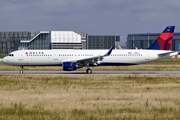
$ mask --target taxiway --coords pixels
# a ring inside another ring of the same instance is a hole
[[[145,74],[154,75],[152,74],[157,75],[180,75],[180,71],[93,71],[92,74],[117,74],[121,75],[122,74],[138,74],[140,75]],[[82,74],[86,75],[86,72],[84,71],[69,71],[71,72],[67,71],[24,71],[23,75],[24,74],[28,74],[39,75],[73,75],[77,74],[78,75]],[[19,71],[0,71],[0,74],[12,74],[10,75],[14,74],[14,75],[16,74],[20,74]],[[89,75],[91,75],[90,73]]]

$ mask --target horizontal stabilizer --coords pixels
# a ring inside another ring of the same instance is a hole
[[[177,55],[178,55],[178,52],[176,52],[170,51],[165,53],[159,54],[158,53],[158,57],[162,57],[161,58],[169,56],[170,57]]]

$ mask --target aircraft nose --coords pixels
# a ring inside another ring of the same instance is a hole
[[[4,57],[1,61],[6,64],[8,61],[7,57]]]

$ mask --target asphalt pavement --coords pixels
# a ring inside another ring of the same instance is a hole
[[[119,75],[128,74],[145,75],[145,74],[154,75],[180,75],[180,71],[92,71],[92,73],[88,75],[95,74],[101,75],[108,74],[114,74],[118,75],[119,73]],[[24,71],[23,75],[24,74],[40,75],[76,75],[74,74],[79,75],[83,75],[87,73],[84,71],[39,71],[33,70],[35,71]],[[20,72],[18,71],[0,71],[0,74],[9,74],[13,75],[11,74],[17,75],[15,74],[20,74]]]

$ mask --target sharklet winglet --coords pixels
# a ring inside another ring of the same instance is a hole
[[[116,46],[113,45],[105,55],[102,56],[109,56],[114,48]]]

